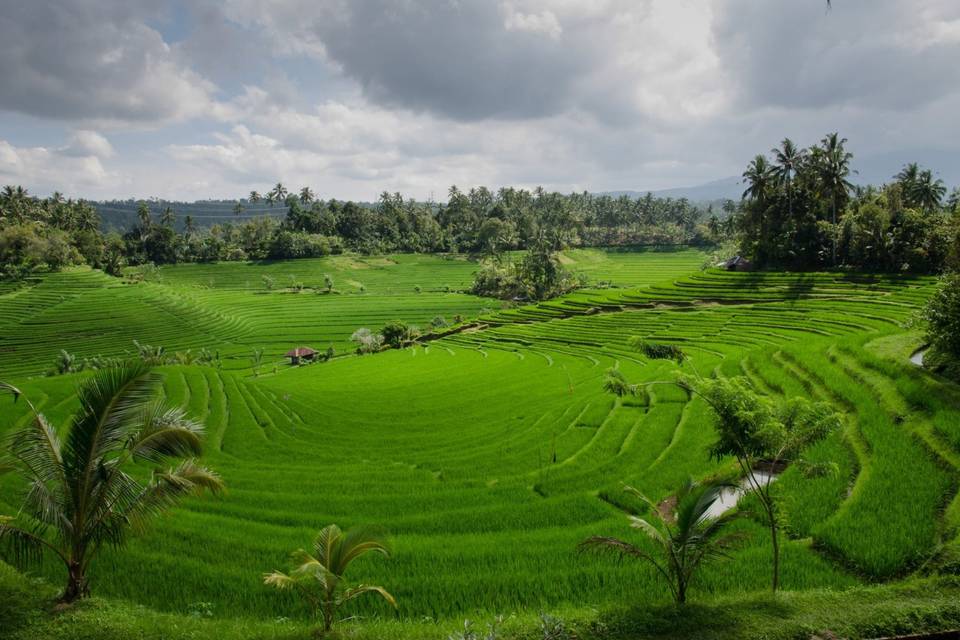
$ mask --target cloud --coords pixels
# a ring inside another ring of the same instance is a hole
[[[848,0],[837,2],[829,13],[815,2],[755,2],[751,0],[721,0],[716,16],[713,38],[728,79],[736,87],[741,108],[772,106],[812,109],[852,105],[867,110],[890,109],[908,111],[956,92],[960,73],[960,4],[944,0]]]
[[[657,188],[694,184],[740,173],[748,160],[787,135],[805,146],[838,129],[859,157],[901,151],[907,160],[924,160],[923,149],[960,152],[960,64],[960,6],[952,0],[842,0],[830,12],[817,0],[592,0],[195,0],[173,11],[146,0],[40,0],[11,7],[0,24],[0,109],[19,112],[0,125],[5,142],[6,172],[30,184],[86,185],[83,193],[100,196],[231,197],[276,183],[307,184],[329,197],[371,199],[384,189],[424,198],[451,185],[541,185],[558,191]],[[33,133],[48,146],[29,146]],[[118,138],[117,127],[139,129]],[[103,134],[124,142],[115,149]]]
[[[598,0],[588,3],[543,0],[403,2],[384,0],[335,1],[277,0],[268,3],[231,0],[230,17],[272,35],[276,50],[288,55],[299,53],[331,65],[358,84],[367,99],[380,106],[430,113],[441,118],[468,121],[490,119],[530,120],[578,110],[612,122],[649,118],[668,118],[705,113],[719,104],[722,91],[709,43],[711,10],[704,0],[679,0],[669,3],[656,0]]]
[[[150,3],[116,0],[84,1],[31,0],[5,3],[0,28],[0,59],[4,60],[0,90],[0,108],[46,118],[109,124],[147,124],[184,119],[209,113],[215,86],[195,71],[180,64],[170,47],[156,30],[147,25],[147,20],[159,17]]]
[[[546,10],[539,13],[523,13],[517,10],[511,3],[505,2],[500,5],[505,14],[504,25],[507,31],[523,31],[533,33],[541,33],[553,39],[559,38],[563,31],[561,26],[556,16],[552,11]]]
[[[95,153],[83,154],[78,147],[69,145],[61,148],[33,147],[17,147],[5,140],[0,140],[0,184],[20,184],[28,186],[32,192],[41,194],[58,191],[73,195],[93,192],[108,186],[117,176],[106,170]],[[103,143],[107,140],[97,136]]]
[[[76,130],[68,142],[67,146],[59,151],[64,155],[74,157],[85,157],[90,156],[98,158],[109,158],[113,156],[115,152],[110,142],[103,136],[95,131],[87,130]]]

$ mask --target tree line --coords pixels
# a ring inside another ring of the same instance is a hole
[[[886,184],[878,187],[853,185],[852,153],[847,150],[847,140],[834,132],[808,148],[800,148],[788,137],[768,155],[757,155],[742,174],[746,188],[734,219],[740,253],[760,268],[781,268],[799,270],[846,268],[866,271],[934,273],[956,268],[960,263],[960,192],[956,188],[948,198],[945,183],[915,163],[908,164]]]
[[[87,264],[115,275],[128,265],[318,257],[349,250],[364,253],[405,252],[463,252],[486,257],[500,256],[505,251],[542,247],[550,252],[569,246],[648,244],[710,244],[721,238],[720,218],[684,199],[645,197],[636,199],[584,193],[568,195],[503,187],[495,194],[483,186],[464,192],[451,186],[446,203],[423,202],[384,192],[377,203],[369,205],[317,198],[309,187],[292,194],[280,183],[266,196],[253,191],[233,208],[237,219],[202,228],[191,215],[181,217],[169,206],[157,216],[144,200],[137,205],[136,222],[124,232],[105,231],[100,217],[92,204],[55,194],[47,199],[34,197],[21,187],[8,186],[0,192],[0,258],[4,265],[3,278],[15,280],[38,270],[56,270],[72,264]],[[287,212],[284,218],[268,215],[241,219],[245,206],[262,202],[281,203]]]

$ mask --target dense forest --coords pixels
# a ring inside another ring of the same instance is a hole
[[[852,157],[844,139],[832,133],[805,150],[786,139],[768,155],[757,155],[743,174],[745,189],[742,200],[704,208],[683,199],[554,193],[505,187],[494,192],[482,186],[465,191],[451,186],[446,203],[421,202],[385,192],[374,205],[319,199],[308,186],[292,193],[280,182],[265,196],[254,191],[234,205],[235,221],[204,226],[168,207],[157,216],[146,201],[138,204],[136,222],[123,232],[106,231],[92,204],[55,195],[42,199],[31,196],[21,187],[5,187],[0,195],[0,255],[5,279],[20,279],[31,272],[85,263],[116,275],[127,265],[317,257],[349,250],[364,253],[407,252],[463,252],[488,261],[484,290],[498,287],[505,274],[496,269],[505,250],[535,249],[542,264],[527,264],[523,270],[550,268],[542,256],[566,247],[593,246],[670,245],[723,246],[727,254],[739,253],[760,268],[803,270],[840,268],[890,272],[939,273],[960,263],[960,190],[950,194],[930,170],[909,163],[883,187],[853,185]],[[278,205],[287,215],[243,216],[244,212]]]

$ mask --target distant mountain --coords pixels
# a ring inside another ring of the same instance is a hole
[[[694,203],[711,203],[728,199],[739,201],[744,188],[741,183],[741,179],[737,177],[729,177],[693,186],[649,191],[656,197],[669,198],[685,198]],[[624,190],[603,192],[599,195],[609,195],[613,197],[624,195],[633,198],[640,198],[645,196],[647,191]]]
[[[949,190],[955,187],[960,187],[960,154],[948,151],[932,149],[918,149],[869,155],[855,156],[852,167],[858,172],[850,178],[853,183],[861,185],[879,185],[891,182],[894,176],[909,162],[917,162],[924,168],[931,169],[936,177],[942,180]],[[739,201],[745,188],[740,177],[728,177],[694,186],[655,190],[650,191],[655,197],[686,198],[696,204],[714,203],[727,199]],[[628,190],[602,192],[598,195],[610,195],[614,197],[626,195],[632,198],[644,197],[648,191]]]

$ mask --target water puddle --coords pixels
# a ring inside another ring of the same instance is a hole
[[[738,486],[734,487],[727,487],[722,490],[719,497],[710,507],[706,512],[706,516],[712,518],[717,518],[735,507],[741,498],[756,485],[765,486],[772,482],[776,479],[777,475],[768,471],[760,470],[754,470],[752,474],[754,481],[750,481],[746,478],[742,479]]]

